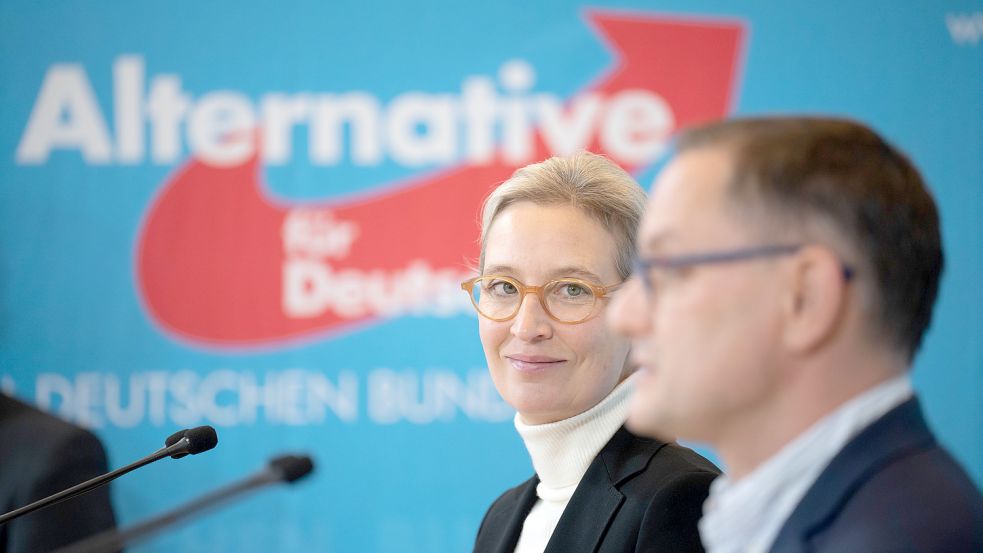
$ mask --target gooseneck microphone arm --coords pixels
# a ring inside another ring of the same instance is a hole
[[[96,477],[44,498],[4,514],[0,516],[0,525],[37,510],[66,500],[90,491],[103,485],[125,474],[166,457],[179,458],[189,454],[193,455],[213,448],[217,443],[217,436],[214,429],[208,425],[187,430],[182,430],[168,437],[164,447],[145,457],[135,462],[105,474]]]
[[[285,455],[272,459],[264,469],[240,481],[211,492],[161,515],[122,530],[108,530],[59,550],[54,553],[105,553],[114,552],[150,537],[179,522],[237,496],[265,486],[281,482],[291,483],[309,474],[313,469],[313,462],[310,457],[304,456]]]

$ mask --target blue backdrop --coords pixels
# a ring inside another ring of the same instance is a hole
[[[967,1],[772,3],[681,2],[397,2],[113,2],[83,3],[0,1],[0,387],[94,429],[106,444],[114,467],[144,455],[176,428],[212,423],[221,434],[218,449],[202,456],[156,464],[115,482],[112,496],[122,523],[133,523],[252,471],[281,450],[314,454],[319,470],[305,485],[252,498],[148,544],[142,550],[319,551],[436,552],[469,550],[483,512],[497,494],[532,474],[528,458],[511,425],[512,414],[490,384],[467,299],[457,288],[474,256],[479,198],[519,164],[583,147],[605,151],[648,184],[667,134],[682,124],[733,114],[804,112],[848,115],[868,122],[912,156],[930,184],[941,209],[947,266],[933,324],[913,374],[933,427],[979,483],[983,482],[983,139],[983,3]]]

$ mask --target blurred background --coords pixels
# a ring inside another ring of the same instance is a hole
[[[4,0],[0,2],[0,388],[91,429],[105,442],[114,468],[149,453],[178,428],[210,423],[219,430],[220,446],[204,455],[155,464],[113,483],[113,501],[122,525],[134,523],[251,472],[282,451],[309,452],[319,464],[316,474],[295,488],[270,491],[178,529],[133,551],[197,550],[264,551],[456,552],[469,550],[484,511],[498,494],[532,474],[530,461],[484,368],[474,314],[458,283],[469,275],[477,253],[478,211],[482,197],[520,165],[585,148],[606,153],[649,186],[670,134],[683,125],[744,113],[827,113],[863,119],[908,153],[923,172],[941,208],[947,265],[933,323],[913,375],[933,427],[979,484],[983,484],[983,117],[983,4],[977,1],[775,2],[424,2],[39,2]]]

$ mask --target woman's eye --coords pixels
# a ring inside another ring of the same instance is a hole
[[[575,283],[563,283],[557,290],[561,298],[568,299],[584,299],[590,297],[591,291],[582,285]]]
[[[516,293],[517,289],[515,285],[509,282],[505,281],[495,281],[490,284],[489,288],[492,293],[498,295],[511,295]]]

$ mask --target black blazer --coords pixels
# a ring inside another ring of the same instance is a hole
[[[831,552],[842,553],[865,552],[936,552],[940,553],[983,552],[983,497],[960,466],[937,442],[925,422],[917,399],[913,398],[889,412],[855,437],[837,454],[797,506],[780,531],[772,548],[772,552]]]
[[[566,507],[546,548],[547,553],[666,551],[675,552],[702,551],[697,526],[710,483],[720,473],[709,461],[690,450],[671,443],[637,437],[622,427],[602,449],[589,466]],[[536,489],[539,479],[535,476],[522,484],[505,492],[489,508],[479,529],[474,548],[474,553],[512,553],[516,546],[526,517],[537,500]]]
[[[0,512],[11,511],[108,471],[104,448],[93,434],[34,408],[9,396],[0,393]],[[0,526],[0,553],[39,553],[59,548],[94,533],[116,527],[110,502],[108,485],[74,498],[45,508]]]

